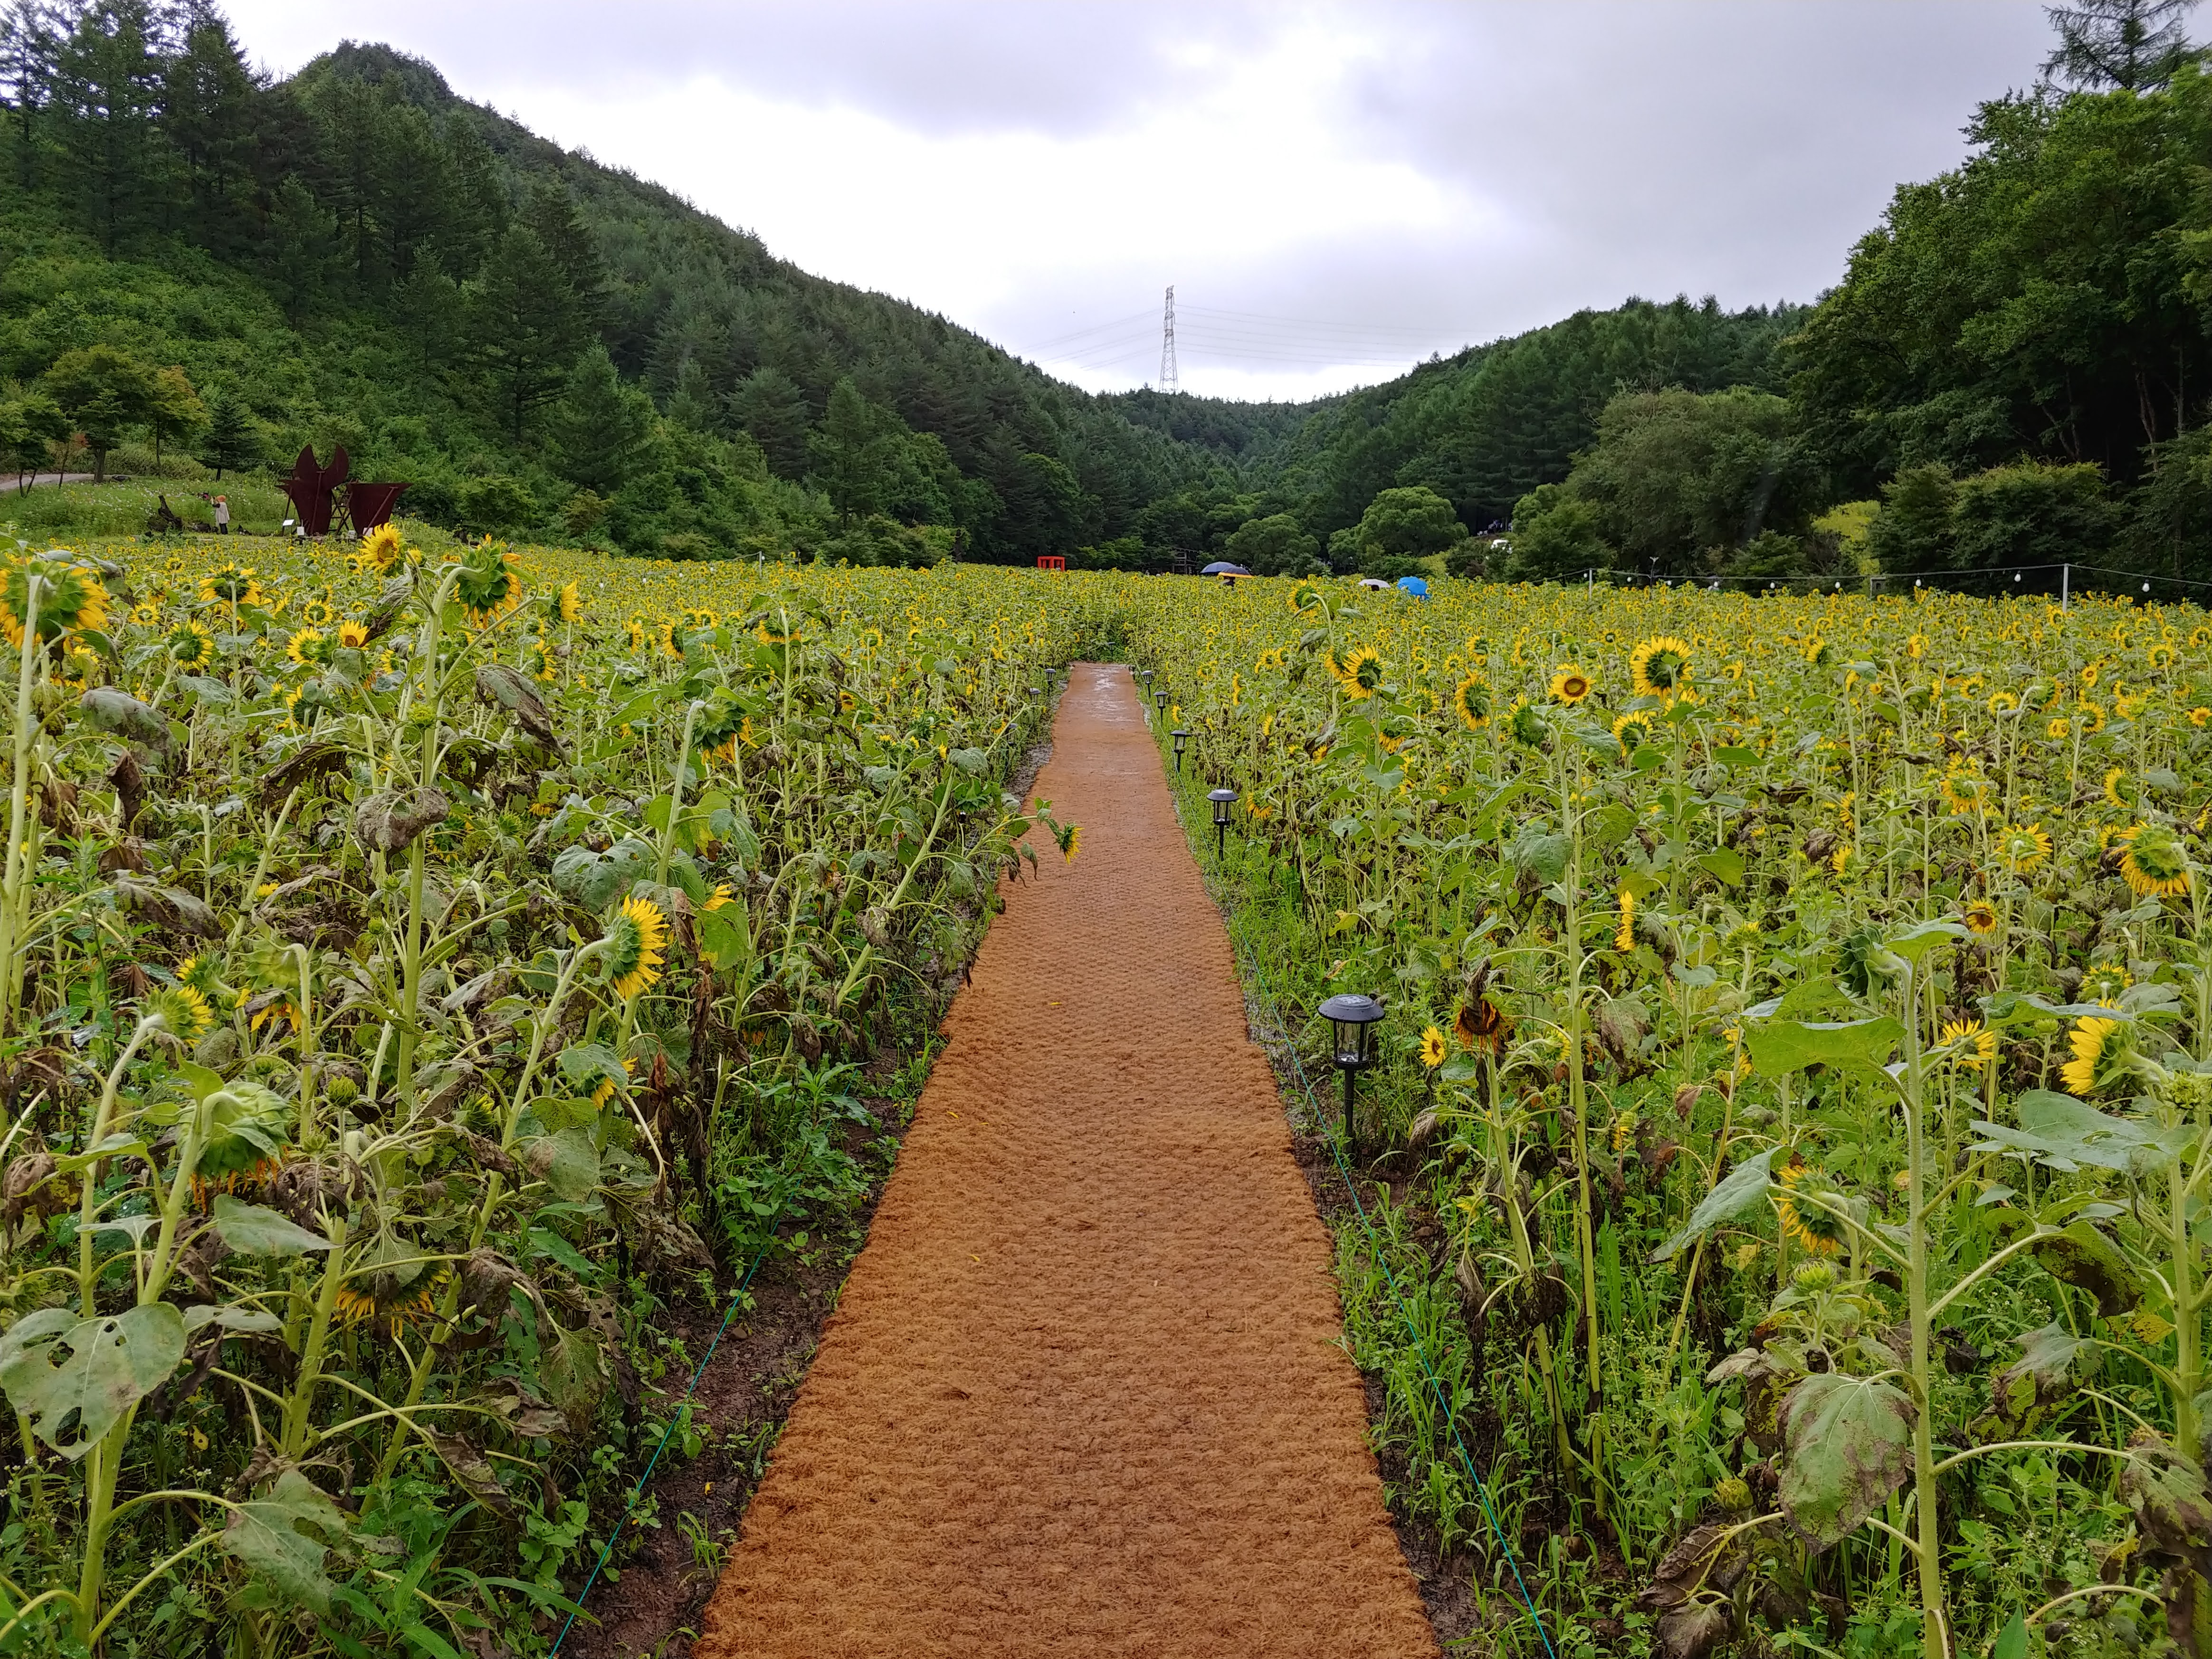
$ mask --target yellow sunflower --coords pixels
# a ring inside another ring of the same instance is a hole
[[[1691,647],[1686,641],[1671,635],[1657,635],[1641,641],[1632,651],[1630,659],[1632,680],[1637,696],[1670,699],[1689,674],[1691,665]]]
[[[1340,657],[1331,655],[1328,666],[1346,696],[1355,700],[1364,700],[1374,694],[1382,685],[1384,670],[1381,655],[1373,647],[1364,645],[1354,647]]]
[[[2071,1093],[2083,1098],[2094,1092],[2109,1073],[2112,1061],[2120,1057],[2120,1048],[2112,1041],[2119,1028],[2119,1021],[2089,1015],[2078,1020],[2068,1040],[2074,1057],[2062,1067],[2062,1079]]]
[[[337,645],[343,648],[362,648],[369,643],[368,630],[363,623],[349,621],[339,623],[337,632]]]
[[[416,562],[421,558],[419,553],[410,556],[404,546],[401,532],[395,525],[388,522],[374,529],[363,539],[360,550],[360,562],[386,575],[392,574],[403,562]]]
[[[1961,921],[1969,931],[1978,936],[1988,936],[1996,931],[2000,921],[1996,908],[1986,900],[1976,899],[1967,902],[1961,910]]]
[[[1633,893],[1626,886],[1619,890],[1619,921],[1613,945],[1617,951],[1624,954],[1633,950],[1635,943],[1634,925],[1636,903]]]
[[[649,900],[633,896],[623,901],[610,919],[605,935],[607,944],[605,960],[609,983],[617,997],[626,1000],[650,988],[660,977],[661,951],[667,937],[665,917],[659,907]]]
[[[1471,675],[1459,681],[1453,692],[1452,707],[1464,725],[1470,730],[1479,730],[1487,723],[1491,708],[1491,692],[1486,683],[1478,677]]]
[[[1549,685],[1550,695],[1555,701],[1571,705],[1579,703],[1589,696],[1593,689],[1593,682],[1575,664],[1562,665],[1555,672]]]
[[[1984,1029],[1978,1020],[1970,1018],[1960,1022],[1945,1022],[1942,1027],[1940,1042],[1943,1048],[1957,1047],[1959,1051],[1953,1055],[1953,1064],[1984,1067],[1995,1059],[1996,1049],[1996,1039],[1994,1032]]]
[[[2132,827],[2118,837],[2125,847],[2121,860],[2121,872],[2132,891],[2140,896],[2180,895],[2190,890],[2191,873],[2187,855],[2178,836],[2162,823]]]
[[[216,649],[213,633],[196,619],[185,618],[171,627],[165,638],[164,647],[171,659],[179,666],[190,668],[207,665],[214,660]]]
[[[40,640],[52,640],[76,631],[104,629],[107,621],[108,597],[95,570],[58,559],[43,559],[11,565],[0,588],[0,629],[11,644],[20,647],[23,643],[31,577],[40,578],[37,629]]]
[[[1446,1057],[1446,1042],[1443,1032],[1434,1025],[1425,1027],[1420,1042],[1420,1060],[1425,1067],[1432,1071],[1442,1066]]]
[[[2124,811],[2133,808],[2139,791],[2127,776],[2124,768],[2115,766],[2107,770],[2103,777],[2102,793],[2112,806]]]
[[[328,661],[333,647],[327,636],[317,629],[303,628],[292,635],[288,641],[285,655],[288,660],[296,667],[319,666]]]
[[[1814,1255],[1830,1255],[1837,1253],[1844,1241],[1844,1222],[1822,1202],[1830,1200],[1840,1209],[1844,1198],[1823,1172],[1808,1164],[1796,1162],[1779,1171],[1780,1191],[1771,1194],[1784,1236],[1794,1239]]]

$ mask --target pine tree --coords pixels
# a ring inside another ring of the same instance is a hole
[[[2046,76],[2057,74],[2076,87],[2143,91],[2166,85],[2191,52],[2182,23],[2197,0],[2087,0],[2073,7],[2046,7],[2046,14],[2061,38],[2042,68]]]
[[[512,225],[495,246],[481,277],[470,286],[468,305],[471,355],[483,372],[491,403],[519,442],[533,412],[562,393],[584,337],[576,295],[567,277],[536,234],[525,224]]]
[[[579,358],[552,418],[553,439],[562,475],[582,489],[608,495],[618,489],[650,436],[653,416],[651,402],[641,390],[623,385],[605,348],[596,343]]]
[[[264,448],[249,410],[243,401],[225,392],[217,392],[209,405],[206,433],[197,459],[213,470],[219,480],[226,471],[243,471],[260,462]]]

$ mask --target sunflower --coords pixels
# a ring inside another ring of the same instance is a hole
[[[603,1074],[591,1097],[591,1103],[594,1109],[603,1108],[615,1093],[617,1086],[617,1079],[611,1074]],[[626,1078],[634,1075],[635,1068],[635,1058],[625,1056],[622,1061],[623,1073]]]
[[[2112,1041],[2121,1024],[2116,1020],[2088,1015],[2078,1020],[2068,1040],[2074,1057],[2062,1067],[2062,1079],[2075,1096],[2085,1097],[2094,1092],[2112,1071],[2112,1063],[2121,1057],[2122,1048]]]
[[[2082,730],[2085,735],[2094,735],[2103,730],[2106,723],[2106,715],[2100,705],[2085,699],[2078,705],[2079,717],[2082,723]]]
[[[1419,1056],[1424,1067],[1432,1071],[1442,1066],[1446,1057],[1446,1042],[1443,1032],[1433,1024],[1425,1028],[1420,1040]]]
[[[1463,1047],[1488,1054],[1493,1058],[1501,1056],[1511,1037],[1511,1021],[1484,995],[1461,1006],[1454,1019],[1454,1034]]]
[[[1987,810],[1995,802],[1996,788],[1994,781],[1960,763],[1954,763],[1941,783],[1941,792],[1953,815],[1962,815]]]
[[[520,556],[512,551],[487,545],[476,550],[462,568],[454,588],[455,599],[463,605],[471,625],[480,629],[521,604],[524,586],[517,568]]]
[[[606,969],[609,981],[617,996],[626,1000],[653,985],[660,976],[661,949],[667,939],[665,917],[659,907],[649,900],[633,897],[624,900],[610,918],[604,937],[606,942]]]
[[[1067,825],[1060,842],[1066,864],[1072,864],[1076,859],[1079,848],[1079,825]]]
[[[646,645],[648,637],[647,631],[641,617],[634,615],[624,624],[625,645],[634,649]]]
[[[1340,657],[1332,653],[1328,665],[1346,696],[1356,701],[1367,699],[1381,687],[1384,669],[1380,653],[1371,646],[1358,646]]]
[[[2171,666],[2176,659],[2177,653],[2174,647],[2169,643],[2160,642],[2152,646],[2149,649],[2147,659],[2149,666],[2154,670],[2161,670]]]
[[[1653,726],[1652,716],[1648,710],[1634,710],[1619,716],[1613,723],[1612,731],[1625,752],[1632,752],[1651,736]]]
[[[2079,680],[2083,690],[2093,688],[2098,684],[2100,673],[2100,665],[2093,662],[2080,671]]]
[[[1574,664],[1566,664],[1559,666],[1550,681],[1549,694],[1555,701],[1570,705],[1578,704],[1590,695],[1593,689],[1593,682]]]
[[[2120,837],[2124,847],[2120,870],[2132,891],[2139,896],[2180,895],[2190,890],[2191,873],[2186,853],[2174,833],[2161,823],[2132,828]]]
[[[2124,811],[2131,810],[2136,804],[2140,791],[2127,776],[2124,768],[2115,766],[2106,771],[2103,778],[2102,793],[2111,805]]]
[[[1967,902],[1962,908],[1961,921],[1970,932],[1979,936],[1988,936],[1996,930],[1999,921],[1998,912],[1987,900],[1976,899]]]
[[[2068,720],[2061,718],[2050,720],[2046,727],[2046,737],[2055,740],[2063,740],[2069,733],[2071,726]]]
[[[720,615],[710,609],[693,608],[684,610],[680,615],[681,624],[686,633],[697,632],[710,632],[720,626]]]
[[[1616,951],[1625,954],[1633,950],[1635,944],[1635,920],[1636,901],[1633,894],[1627,887],[1622,887],[1618,895],[1620,917],[1614,944]]]
[[[211,631],[196,619],[185,618],[171,627],[165,638],[164,647],[171,659],[179,666],[188,668],[203,666],[211,663],[216,654],[216,642]]]
[[[40,639],[50,641],[76,631],[104,629],[107,620],[108,597],[95,570],[55,558],[12,565],[0,587],[0,630],[18,648],[23,644],[24,621],[29,604],[29,580],[33,574],[40,578],[37,627]]]
[[[130,614],[132,622],[143,627],[151,627],[158,624],[161,615],[161,606],[156,603],[149,602],[141,604],[134,607]]]
[[[1979,1020],[1971,1019],[1944,1023],[1941,1029],[1940,1045],[1948,1048],[1957,1045],[1960,1050],[1954,1057],[1954,1064],[1973,1066],[1978,1068],[1986,1066],[1996,1057],[1996,1042],[1995,1033],[1984,1028]]]
[[[1531,749],[1544,749],[1549,741],[1549,731],[1538,710],[1524,698],[1517,699],[1509,714],[1509,728],[1516,741]]]
[[[573,580],[565,584],[558,590],[556,603],[558,619],[565,623],[573,623],[580,619],[581,605],[579,584]]]
[[[1778,1176],[1781,1190],[1771,1194],[1784,1237],[1796,1239],[1811,1254],[1826,1256],[1836,1254],[1844,1241],[1844,1222],[1825,1200],[1833,1200],[1835,1208],[1841,1208],[1844,1197],[1822,1170],[1801,1162],[1783,1168]]]
[[[292,635],[287,642],[286,659],[296,667],[320,667],[328,662],[335,647],[325,633],[312,628],[303,628]]]
[[[1470,730],[1480,730],[1487,722],[1492,705],[1490,689],[1478,676],[1470,675],[1458,682],[1452,695],[1452,707],[1464,725]]]
[[[363,539],[359,553],[362,563],[389,576],[403,562],[416,562],[420,561],[419,552],[410,556],[404,547],[402,537],[397,526],[388,522],[373,529]]]
[[[2212,708],[2199,706],[2189,709],[2187,716],[2192,726],[2201,728],[2212,721]]]
[[[1853,850],[1848,844],[1836,848],[1828,860],[1832,873],[1838,878],[1844,876],[1853,856]]]
[[[369,635],[367,627],[360,623],[348,621],[338,623],[337,642],[340,648],[362,648],[369,643]]]
[[[2011,693],[1999,690],[1989,698],[1987,706],[1990,713],[1994,716],[2002,716],[2010,714],[2017,711],[2020,706],[2018,699]]]
[[[333,1312],[340,1322],[346,1325],[373,1324],[384,1327],[395,1339],[404,1325],[432,1318],[438,1294],[450,1276],[447,1269],[441,1267],[410,1284],[398,1284],[396,1273],[374,1272],[368,1276],[368,1288],[364,1291],[349,1285],[341,1285],[335,1293]]]
[[[1691,647],[1687,643],[1672,635],[1658,635],[1642,641],[1631,651],[1630,664],[1632,684],[1637,696],[1670,699],[1690,673]]]
[[[214,1024],[214,1013],[204,994],[187,983],[153,991],[141,1004],[143,1015],[160,1017],[167,1033],[190,1042],[205,1033]]]
[[[203,602],[224,604],[234,609],[241,605],[263,606],[268,602],[253,568],[228,562],[202,575],[198,586]]]
[[[716,884],[708,897],[701,907],[703,911],[713,912],[726,907],[733,902],[731,888],[726,882]]]
[[[1929,647],[1929,641],[1925,635],[1916,633],[1908,637],[1905,648],[1910,658],[1917,660],[1923,657]]]

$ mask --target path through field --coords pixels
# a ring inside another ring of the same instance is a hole
[[[1269,1065],[1249,1041],[1229,943],[1187,850],[1126,670],[1077,666],[1036,793],[1083,829],[1079,856],[1013,888],[949,1018],[950,1045],[936,1065],[872,1230],[709,1607],[696,1653],[708,1659],[848,1656],[1431,1656],[1436,1643],[1382,1504],[1357,1374],[1340,1348],[1328,1239],[1297,1165]]]

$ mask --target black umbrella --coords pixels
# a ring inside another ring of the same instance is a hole
[[[1200,574],[1210,576],[1224,574],[1239,576],[1243,576],[1250,574],[1247,569],[1232,562],[1223,561],[1217,561],[1204,567]]]

